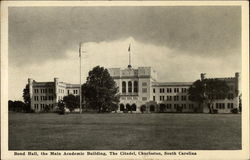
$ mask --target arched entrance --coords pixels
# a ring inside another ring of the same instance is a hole
[[[146,110],[146,107],[147,106],[143,105],[140,107],[140,110],[143,114]]]
[[[136,104],[132,104],[131,108],[133,110],[131,111],[136,111],[137,107]]]
[[[150,105],[150,112],[155,112],[155,106],[154,105]]]
[[[126,109],[127,111],[131,111],[131,107],[130,104],[126,104]]]
[[[120,104],[120,111],[124,111],[125,107],[124,104]]]

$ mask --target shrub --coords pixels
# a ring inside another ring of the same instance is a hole
[[[231,113],[237,114],[239,111],[237,108],[233,108],[232,110],[231,108]]]
[[[213,109],[213,114],[217,114],[218,113],[218,109]]]

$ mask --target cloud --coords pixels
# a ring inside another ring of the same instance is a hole
[[[181,50],[166,47],[153,44],[144,43],[132,37],[126,37],[128,38],[119,39],[112,41],[90,42],[85,42],[82,49],[86,52],[82,54],[82,68],[83,82],[86,78],[89,70],[98,65],[103,66],[107,68],[112,67],[117,67],[126,68],[128,64],[128,59],[129,55],[128,50],[129,43],[131,43],[132,68],[136,68],[140,66],[152,66],[158,73],[158,77],[159,81],[194,81],[199,78],[201,72],[205,72],[210,77],[227,77],[234,76],[234,72],[241,71],[241,59],[232,49],[231,53],[223,53],[227,55],[222,58],[216,55],[205,58],[197,54],[193,54],[185,53]],[[75,50],[65,50],[64,56],[57,59],[50,59],[45,62],[31,63],[29,65],[17,66],[9,66],[9,99],[22,99],[22,89],[24,88],[28,78],[32,78],[37,81],[53,81],[53,77],[58,77],[60,81],[72,83],[79,83],[79,62],[78,45]]]
[[[223,57],[227,54],[232,54],[231,50],[240,50],[241,42],[241,10],[240,6],[186,6],[167,6],[129,7],[125,6],[123,7],[11,7],[9,10],[9,65],[30,65],[30,63],[41,63],[52,60],[63,59],[67,56],[65,50],[71,50],[77,53],[77,46],[80,41],[85,42],[93,42],[100,43],[105,41],[107,42],[132,36],[138,41],[150,45],[163,46],[175,50],[181,50],[175,54],[181,54],[199,55],[204,57],[215,56]]]

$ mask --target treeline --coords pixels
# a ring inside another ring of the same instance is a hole
[[[21,101],[15,101],[9,100],[8,103],[8,110],[14,112],[22,112],[29,113],[34,112],[30,107],[30,105],[25,103]]]

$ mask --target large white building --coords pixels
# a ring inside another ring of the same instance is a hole
[[[150,67],[139,67],[135,69],[130,66],[124,69],[118,68],[110,68],[109,71],[110,75],[112,76],[119,88],[120,95],[121,95],[119,107],[118,112],[124,112],[124,110],[132,108],[132,112],[141,112],[141,108],[143,105],[146,109],[146,112],[209,112],[208,106],[202,106],[202,108],[198,110],[198,103],[190,101],[188,94],[188,89],[192,84],[194,82],[157,82],[157,73]],[[235,73],[235,77],[221,78],[216,79],[224,80],[228,85],[230,89],[229,95],[226,99],[222,100],[216,100],[213,105],[214,109],[218,109],[218,113],[230,113],[233,108],[239,108],[240,82],[240,77],[239,73]],[[201,74],[201,80],[205,79],[205,74]]]
[[[118,107],[118,112],[122,113],[131,110],[135,113],[141,113],[141,107],[145,108],[147,113],[158,112],[209,112],[209,109],[204,105],[201,110],[197,110],[198,104],[195,102],[189,100],[188,89],[193,82],[157,82],[157,73],[150,67],[138,67],[137,69],[133,68],[129,64],[128,68],[123,69],[119,68],[109,68],[108,70],[119,88],[120,100]],[[28,80],[31,99],[31,107],[37,112],[43,111],[46,105],[47,105],[53,110],[57,104],[57,102],[65,96],[70,94],[79,95],[80,89],[80,84],[72,84],[61,82],[55,77],[53,82],[37,82],[29,78]],[[239,108],[240,82],[240,77],[239,73],[235,73],[235,77],[223,78],[219,78],[217,79],[225,80],[230,88],[230,92],[228,96],[225,100],[216,100],[213,105],[215,109],[217,109],[219,113],[230,113],[233,108]],[[205,79],[205,74],[201,74],[201,80]]]
[[[54,81],[52,82],[37,82],[34,80],[30,78],[29,77],[28,82],[29,87],[31,102],[31,108],[36,112],[40,112],[44,111],[46,105],[48,105],[51,111],[54,110],[59,100],[62,100],[64,96],[71,94],[75,95],[79,95],[80,91],[80,85],[78,84],[71,84],[63,82],[60,82],[58,78],[54,78]]]

